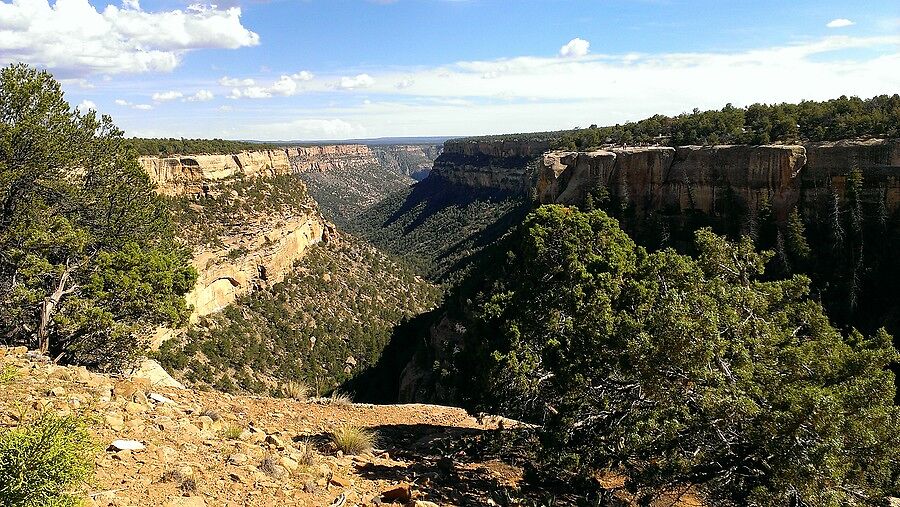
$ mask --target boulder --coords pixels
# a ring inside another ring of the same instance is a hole
[[[144,358],[137,367],[128,372],[127,376],[133,380],[144,380],[148,382],[147,387],[167,387],[179,389],[186,389],[183,385],[166,372],[159,363],[154,360]]]

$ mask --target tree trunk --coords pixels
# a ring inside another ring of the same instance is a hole
[[[48,329],[51,318],[62,297],[74,291],[76,286],[65,288],[70,278],[71,271],[67,268],[62,274],[56,288],[52,294],[44,299],[41,310],[40,324],[38,330],[39,349],[42,354],[46,354],[49,349],[49,334]]]

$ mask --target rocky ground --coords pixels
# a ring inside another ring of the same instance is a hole
[[[432,505],[487,505],[492,494],[521,480],[521,469],[496,460],[476,460],[452,449],[467,438],[498,427],[499,419],[476,420],[461,409],[420,405],[374,406],[324,400],[301,401],[203,392],[151,384],[148,379],[97,375],[84,369],[54,366],[20,349],[0,349],[0,371],[16,371],[11,381],[0,389],[0,427],[12,427],[26,414],[46,410],[87,416],[98,447],[95,480],[84,488],[88,506],[238,506],[275,505],[283,506],[376,505],[392,501],[425,507]],[[349,457],[335,451],[328,439],[330,431],[345,424],[374,429],[379,436],[375,450]]]

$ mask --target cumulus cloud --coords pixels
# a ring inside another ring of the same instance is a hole
[[[336,118],[331,119],[313,118],[304,118],[286,122],[262,124],[253,126],[253,131],[263,133],[267,139],[294,139],[311,140],[338,139],[356,137],[365,137],[366,129],[359,124]]]
[[[226,87],[249,86],[255,85],[255,80],[250,78],[244,79],[232,78],[225,76],[219,79],[219,84]]]
[[[89,110],[97,110],[97,106],[93,101],[89,100],[84,100],[76,106],[80,111],[85,113]]]
[[[236,79],[224,77],[218,81],[223,86],[232,88],[228,96],[231,99],[237,99],[244,98],[257,99],[270,98],[276,96],[286,97],[296,95],[302,91],[300,82],[313,80],[313,75],[307,71],[302,72],[290,75],[284,74],[280,76],[277,80],[266,86],[258,84],[256,80],[248,78],[246,79]]]
[[[10,3],[0,2],[0,60],[7,62],[22,61],[51,69],[61,77],[74,77],[96,74],[134,73],[156,71],[171,71],[179,64],[186,51],[211,48],[232,49],[259,44],[259,36],[241,25],[239,8],[219,9],[213,6],[190,5],[187,9],[156,12],[143,11],[137,0],[125,0],[120,7],[109,5],[100,12],[86,0],[57,0],[51,5],[50,0],[14,0]]]
[[[152,94],[152,99],[157,102],[163,102],[175,100],[183,97],[183,93],[176,91],[168,91],[164,92],[160,92]]]
[[[855,24],[854,22],[848,19],[844,18],[838,18],[833,20],[826,24],[826,27],[831,28],[839,28],[851,26]]]
[[[203,89],[198,91],[193,95],[186,98],[185,100],[191,102],[203,102],[211,100],[214,98],[214,94],[211,91]]]
[[[375,79],[368,74],[360,74],[353,77],[342,77],[338,86],[342,89],[349,90],[361,88],[368,88],[375,84]]]
[[[574,58],[586,56],[590,50],[590,42],[580,38],[574,38],[559,49],[559,56],[566,58]]]
[[[409,88],[414,85],[414,80],[410,78],[408,78],[397,82],[394,87],[401,90],[404,89]]]

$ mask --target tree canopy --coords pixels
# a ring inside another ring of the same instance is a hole
[[[168,212],[147,177],[124,145],[122,133],[108,117],[71,109],[58,84],[49,73],[20,64],[0,69],[0,338],[7,343],[31,345],[65,361],[112,368],[141,350],[139,337],[152,325],[180,322],[188,312],[183,296],[195,282],[196,272],[188,265],[189,253],[175,242]]]
[[[488,278],[479,291],[466,297],[464,349],[457,357],[460,391],[472,406],[539,424],[543,466],[560,475],[582,470],[623,472],[635,492],[658,492],[684,486],[700,486],[717,505],[841,505],[897,492],[900,454],[900,409],[894,405],[894,378],[886,366],[898,356],[884,330],[866,338],[855,330],[843,335],[832,327],[819,304],[809,299],[809,280],[802,276],[767,282],[760,279],[771,252],[757,252],[749,238],[733,243],[705,229],[696,232],[696,257],[680,255],[670,249],[649,253],[632,241],[603,211],[584,212],[557,206],[543,206],[530,215],[512,239],[505,260],[478,274]]]

